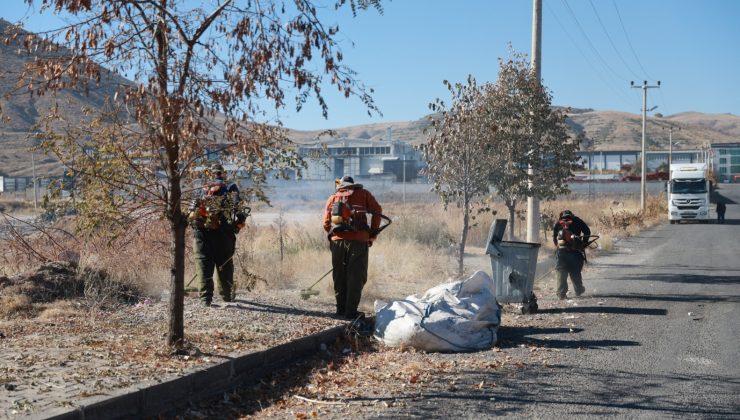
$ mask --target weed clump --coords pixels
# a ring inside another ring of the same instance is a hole
[[[80,299],[89,307],[106,307],[117,304],[130,304],[138,301],[140,294],[136,288],[125,282],[116,280],[108,275],[105,271],[88,268],[78,269],[73,263],[56,261],[44,263],[32,271],[10,277],[0,276],[0,318],[10,318],[20,316],[33,316],[46,306],[55,302],[76,299]]]

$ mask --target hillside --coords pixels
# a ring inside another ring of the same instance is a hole
[[[687,112],[660,118],[648,117],[647,130],[647,149],[668,149],[668,131],[662,127],[680,127],[680,130],[674,129],[673,140],[682,142],[676,146],[677,150],[698,148],[708,142],[740,142],[740,116],[729,114],[706,114],[695,112]],[[588,137],[594,140],[594,150],[639,150],[641,146],[641,130],[642,124],[640,115],[621,112],[574,109],[569,112],[568,124],[574,134],[585,131]],[[416,144],[425,143],[427,135],[423,130],[429,126],[429,119],[424,118],[414,121],[380,123],[332,129],[337,137],[384,140],[388,129],[391,129],[393,138]],[[314,142],[322,131],[300,131],[292,130],[289,136],[298,143]]]
[[[120,86],[131,82],[105,69],[101,70],[101,81],[99,85],[89,87],[87,91],[67,89],[45,96],[31,95],[27,89],[17,87],[19,76],[23,70],[24,64],[33,61],[35,56],[24,53],[18,49],[17,45],[0,43],[0,175],[30,175],[31,154],[28,150],[30,145],[29,134],[55,104],[59,104],[61,116],[70,121],[79,121],[82,117],[84,108],[100,109],[104,106],[107,98],[111,97]],[[37,173],[41,174],[60,173],[60,164],[54,159],[36,154]],[[0,18],[0,41],[8,35],[16,29],[8,22]],[[58,54],[64,54],[66,50],[61,50]]]
[[[54,95],[38,97],[16,88],[17,79],[25,64],[33,60],[33,56],[21,53],[13,46],[0,43],[0,132],[0,175],[30,176],[31,172],[31,155],[29,151],[29,135],[55,102],[59,102],[62,115],[67,121],[79,121],[85,108],[100,109],[120,86],[131,82],[103,69],[101,84],[90,88],[88,92],[66,89]],[[729,114],[705,114],[697,112],[685,112],[661,118],[650,117],[648,121],[647,145],[649,149],[668,149],[668,131],[661,128],[671,125],[682,128],[674,131],[673,140],[682,142],[675,149],[695,149],[708,142],[740,142],[740,116]],[[568,124],[574,134],[585,131],[588,137],[594,140],[594,150],[639,150],[641,141],[641,115],[621,112],[574,108],[569,110]],[[389,128],[393,138],[417,145],[426,141],[427,135],[424,131],[430,124],[427,116],[413,121],[386,122],[333,129],[337,138],[385,140]],[[61,173],[61,166],[54,159],[36,154],[36,172],[41,175]],[[309,131],[289,130],[289,137],[298,143],[316,142],[323,130]],[[4,34],[13,28],[9,22],[0,19],[0,33]],[[321,140],[329,137],[321,136]]]

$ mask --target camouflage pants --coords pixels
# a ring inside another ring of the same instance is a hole
[[[565,298],[568,288],[567,277],[570,275],[576,294],[579,295],[586,291],[583,285],[581,272],[584,263],[584,259],[581,253],[577,251],[561,250],[557,250],[557,261],[556,268],[558,272],[557,285],[557,295],[561,298]]]
[[[229,302],[233,300],[232,292],[233,288],[233,273],[234,269],[233,256],[235,251],[236,235],[230,230],[221,228],[216,230],[198,229],[194,230],[194,241],[193,245],[197,276],[199,281],[199,295],[201,300],[205,302],[211,302],[214,290],[214,269],[218,275],[218,283],[220,295],[225,302]]]
[[[333,282],[336,300],[337,315],[353,318],[357,315],[357,311],[361,298],[363,288],[367,280],[369,247],[367,241],[355,240],[337,240],[330,243],[332,255]]]

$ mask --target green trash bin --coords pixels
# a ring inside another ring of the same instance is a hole
[[[538,251],[541,245],[537,243],[506,241],[502,240],[507,221],[503,219],[496,219],[492,225],[489,232],[486,249],[486,254],[490,256],[494,283],[496,300],[500,303],[513,303],[522,304],[522,313],[535,313],[538,308],[536,296],[533,292],[533,287],[536,271]]]

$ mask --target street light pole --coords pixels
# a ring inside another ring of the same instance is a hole
[[[542,0],[533,0],[532,48],[531,63],[531,68],[538,83],[540,83],[541,77],[541,55],[542,33]],[[531,195],[527,197],[527,212],[526,216],[527,230],[527,242],[532,243],[539,243],[540,213],[540,207],[538,198]],[[530,178],[529,184],[530,188],[533,186],[534,168],[528,167],[528,174]]]
[[[642,121],[641,162],[641,195],[640,202],[642,212],[646,211],[646,176],[647,168],[646,161],[647,163],[646,154],[646,124],[647,102],[647,90],[650,88],[660,88],[660,81],[657,82],[657,86],[649,86],[645,80],[642,86],[635,86],[632,80],[631,85],[632,88],[641,88],[643,92]]]
[[[406,181],[406,156],[404,153],[402,162],[403,170],[402,169],[403,174],[402,195],[402,201],[404,205],[405,203],[405,199],[406,185],[405,187]]]
[[[670,171],[670,167],[672,164],[672,147],[674,144],[672,140],[672,132],[674,128],[675,127],[671,126],[669,127],[663,127],[664,130],[667,129],[669,130],[669,154],[668,161],[669,173]],[[679,127],[676,128],[680,131],[682,129]],[[679,142],[674,143],[677,145]]]

